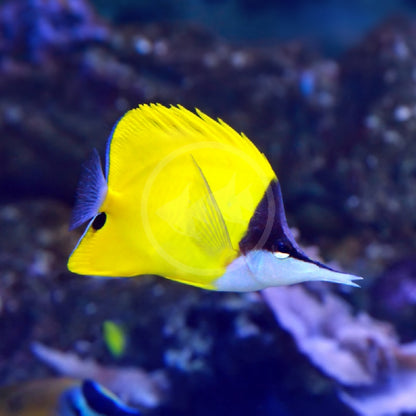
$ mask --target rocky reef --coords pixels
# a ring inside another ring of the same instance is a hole
[[[408,393],[414,386],[414,342],[415,232],[415,153],[413,135],[416,125],[414,76],[416,66],[416,21],[405,18],[392,18],[373,30],[358,44],[337,59],[327,58],[300,40],[258,47],[232,44],[193,24],[159,23],[116,25],[102,19],[86,1],[12,0],[0,5],[0,306],[0,380],[2,384],[55,374],[31,352],[35,341],[43,344],[59,357],[58,364],[51,364],[48,353],[40,357],[56,371],[80,378],[64,369],[67,362],[89,362],[99,378],[114,371],[123,379],[126,368],[137,368],[145,391],[153,391],[151,406],[144,400],[138,403],[148,415],[295,415],[307,413],[349,415],[354,408],[358,414],[383,416],[382,407],[394,414],[416,411],[416,403]],[[148,276],[135,279],[105,280],[72,276],[66,269],[66,259],[78,236],[66,231],[79,166],[94,146],[102,152],[114,122],[127,110],[144,101],[196,107],[246,133],[269,158],[280,179],[290,223],[300,229],[301,240],[311,253],[319,245],[321,257],[334,259],[334,265],[367,277],[361,290],[348,291],[321,285],[301,286],[257,294],[229,294],[208,292]],[[113,357],[106,347],[101,326],[108,319],[124,324],[128,346],[122,358]]]

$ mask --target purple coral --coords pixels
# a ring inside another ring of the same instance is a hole
[[[376,320],[363,312],[355,316],[346,302],[331,292],[325,293],[321,298],[317,298],[303,286],[271,288],[262,291],[263,297],[273,312],[280,325],[292,335],[300,351],[304,353],[314,365],[340,386],[340,399],[362,416],[377,416],[398,415],[408,412],[414,413],[416,409],[416,347],[414,342],[407,344],[400,343],[394,328],[386,322]]]

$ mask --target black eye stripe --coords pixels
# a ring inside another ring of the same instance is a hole
[[[102,213],[99,213],[95,218],[92,224],[92,228],[95,230],[99,230],[100,229],[105,225],[106,219],[106,215],[103,211]]]
[[[290,253],[290,251],[291,251],[289,246],[283,242],[278,242],[277,244],[277,248],[279,252],[286,253]]]

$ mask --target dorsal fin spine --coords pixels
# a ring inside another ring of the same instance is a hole
[[[82,170],[77,188],[75,205],[72,214],[70,225],[70,230],[74,229],[81,225],[92,218],[96,215],[106,196],[107,192],[107,183],[104,177],[98,152],[95,148],[90,157],[85,163]]]

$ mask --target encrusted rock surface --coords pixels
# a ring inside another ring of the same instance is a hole
[[[106,280],[73,276],[66,271],[66,260],[77,239],[67,231],[70,206],[80,166],[93,146],[102,151],[114,122],[127,110],[143,102],[178,103],[191,108],[196,107],[246,133],[266,153],[280,178],[290,222],[298,227],[304,243],[320,246],[323,257],[333,259],[337,265],[367,277],[361,290],[343,294],[359,309],[368,309],[396,325],[398,335],[411,342],[416,334],[409,326],[414,320],[413,304],[415,236],[415,115],[416,21],[392,19],[374,30],[356,47],[337,60],[328,59],[299,42],[253,48],[233,45],[193,25],[157,23],[117,27],[100,19],[86,2],[17,0],[3,3],[0,9],[0,301],[0,381],[5,383],[51,374],[49,370],[30,353],[33,341],[111,366],[136,366],[148,372],[162,371],[170,383],[170,397],[151,413],[167,415],[257,414],[350,414],[337,399],[335,380],[315,369],[297,349],[296,342],[276,324],[271,312],[258,294],[225,294],[208,292],[152,277]],[[122,323],[129,339],[126,354],[118,361],[107,351],[100,327],[107,318]],[[350,402],[359,407],[371,404],[352,393]],[[413,357],[411,348],[403,352],[402,363]],[[23,20],[14,18],[23,11],[30,11]],[[319,297],[321,288],[308,288]],[[394,332],[390,345],[399,345]],[[346,319],[356,325],[354,313]],[[396,266],[386,269],[395,260]]]

